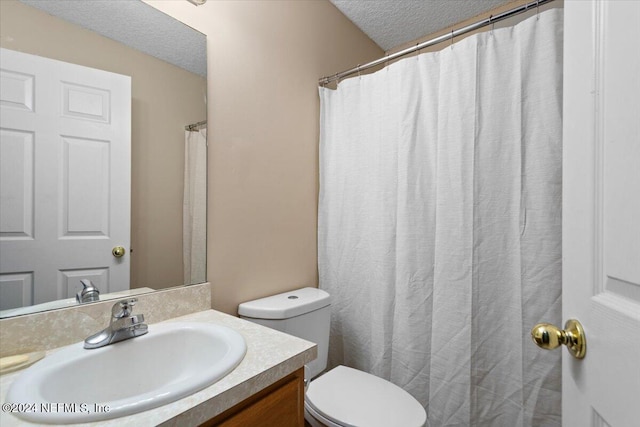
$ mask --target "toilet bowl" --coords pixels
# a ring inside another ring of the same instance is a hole
[[[379,377],[351,368],[343,366],[338,366],[325,374],[312,381],[307,390],[305,397],[305,417],[310,424],[315,427],[326,426],[365,426],[369,427],[410,426],[420,427],[426,424],[426,414],[423,406],[408,393],[399,387]]]
[[[326,369],[327,363],[330,316],[330,295],[324,291],[316,288],[303,288],[298,290],[239,304],[238,312],[240,317],[316,343],[318,347],[318,358],[305,367],[305,376],[311,380],[305,394],[305,420],[313,427],[381,427],[397,426],[408,427],[424,427],[427,422],[425,410],[419,402],[403,389],[379,377],[345,366],[338,366],[320,375]]]

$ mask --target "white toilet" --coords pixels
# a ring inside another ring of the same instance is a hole
[[[339,366],[316,378],[327,366],[331,296],[326,292],[316,288],[305,288],[239,304],[238,313],[242,318],[301,338],[316,343],[318,347],[318,358],[305,367],[305,376],[309,379],[314,379],[307,389],[305,397],[305,420],[314,427],[387,427],[392,426],[421,427],[426,425],[426,412],[420,403],[408,393],[396,385],[373,375],[344,366]]]

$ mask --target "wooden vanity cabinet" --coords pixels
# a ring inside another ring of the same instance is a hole
[[[201,425],[201,427],[219,426],[226,427],[299,427],[305,426],[304,417],[304,369],[302,368],[287,376]]]

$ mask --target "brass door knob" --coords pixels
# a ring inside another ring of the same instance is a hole
[[[577,359],[583,359],[586,353],[586,339],[583,328],[579,321],[571,319],[566,322],[564,331],[551,324],[543,323],[535,325],[531,331],[531,335],[534,342],[541,348],[549,350],[554,349],[563,344],[567,346],[568,351]]]
[[[118,258],[123,257],[126,251],[125,248],[121,246],[117,246],[112,249],[112,253],[114,257]]]

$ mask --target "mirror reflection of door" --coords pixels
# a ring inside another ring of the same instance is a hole
[[[79,280],[88,279],[103,293],[129,289],[129,276],[131,145],[131,77],[13,51],[1,49],[2,75],[0,118],[0,310],[42,303],[63,298],[73,298],[82,287]],[[115,258],[111,251],[116,245],[126,248],[123,256]]]

